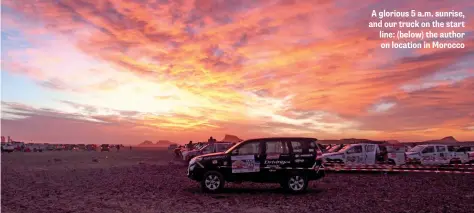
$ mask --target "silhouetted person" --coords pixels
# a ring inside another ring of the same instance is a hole
[[[129,149],[132,150],[132,146],[130,145]]]
[[[193,149],[193,142],[191,141],[189,141],[188,145],[188,149]]]
[[[120,145],[116,145],[117,152],[118,151],[120,150]]]
[[[213,143],[217,141],[211,136],[208,141],[210,145],[211,144],[212,145],[213,144],[215,144]]]

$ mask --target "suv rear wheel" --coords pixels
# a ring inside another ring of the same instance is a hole
[[[288,176],[286,180],[281,183],[282,187],[291,192],[295,193],[302,192],[306,191],[306,190],[308,186],[308,181],[306,177],[304,175],[300,174],[292,174]]]
[[[214,171],[210,171],[205,173],[201,181],[201,189],[205,192],[217,192],[223,189],[225,182],[225,181],[222,174],[218,172]]]

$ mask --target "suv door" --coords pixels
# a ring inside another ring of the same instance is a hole
[[[280,180],[285,171],[284,168],[291,167],[291,163],[292,163],[289,149],[287,141],[277,140],[270,140],[264,142],[262,158],[263,163],[262,168],[261,175],[262,181],[269,182],[276,182]]]
[[[263,164],[262,159],[262,141],[253,141],[247,142],[242,144],[234,149],[231,153],[231,163],[230,161],[231,169],[232,179],[236,180],[245,181],[252,181],[260,178],[260,171]]]
[[[289,142],[292,163],[292,167],[299,168],[312,168],[315,162],[317,153],[319,149],[315,141],[299,140],[293,140]]]

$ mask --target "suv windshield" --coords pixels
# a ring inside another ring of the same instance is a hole
[[[420,152],[427,146],[417,146],[413,147],[413,148],[408,151],[410,152]]]
[[[199,151],[202,151],[211,145],[208,144],[206,145],[204,145],[198,148]]]
[[[344,152],[350,148],[354,147],[355,146],[347,145],[345,146],[341,149],[337,152]]]
[[[225,152],[226,154],[230,153],[234,148],[235,150],[235,146],[236,147],[240,144],[244,142],[244,141],[237,143],[234,145],[228,148]]]
[[[344,147],[341,145],[336,145],[338,146],[331,147],[327,152],[331,153],[332,152],[337,152],[342,148]]]

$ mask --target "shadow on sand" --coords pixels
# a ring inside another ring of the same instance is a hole
[[[238,188],[230,186],[223,189],[221,192],[217,193],[203,193],[199,187],[195,188],[192,188],[184,189],[188,192],[190,192],[194,194],[198,194],[209,195],[212,197],[217,199],[222,198],[226,198],[230,195],[236,194],[257,195],[276,194],[296,196],[300,195],[315,194],[319,194],[325,191],[323,190],[325,189],[313,188],[308,188],[306,192],[298,193],[291,193],[286,191],[282,188],[276,187],[260,188],[244,187],[240,187]]]

